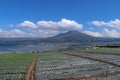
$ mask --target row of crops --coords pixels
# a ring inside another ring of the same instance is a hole
[[[58,52],[42,52],[38,54],[38,56],[35,69],[35,80],[53,80],[57,79],[74,78],[93,75],[105,74],[117,71],[120,71],[120,68],[116,67],[113,66],[108,64],[96,61],[83,58],[69,55]],[[120,77],[119,73],[118,75],[111,76],[98,78],[93,78],[89,80],[119,80],[120,78]],[[115,77],[116,79],[114,79]],[[118,77],[119,79],[117,79]]]
[[[34,56],[35,55],[31,53],[29,54],[0,54],[0,80],[24,80],[26,73],[29,67]]]
[[[112,55],[108,54],[110,55],[103,54],[105,55],[101,54],[97,54],[85,53],[72,53],[75,55],[89,58],[98,60],[110,63],[115,65],[120,66],[120,56],[118,55]]]
[[[96,61],[88,59],[75,56],[70,56],[72,55],[65,54],[61,52],[53,51],[55,52],[50,51],[52,52],[42,52],[38,53],[37,58],[34,75],[35,79],[36,80],[52,80],[61,79],[75,78],[89,76],[94,76],[104,74],[108,74],[113,72],[120,71],[120,68],[118,67],[113,66],[109,64]],[[0,54],[0,80],[25,80],[26,75],[30,65],[34,57],[34,54],[32,53],[28,53],[30,54]],[[86,80],[120,80],[120,74],[113,74],[115,75],[110,75],[106,77],[105,76],[101,77],[96,77],[88,79]],[[80,54],[78,53],[77,55],[87,56],[91,57],[104,59],[106,60],[110,60],[110,58],[116,60],[116,58],[119,59],[119,56],[108,55],[101,55],[97,56],[88,54]]]
[[[88,79],[91,80],[120,80],[120,74],[116,75],[104,77],[96,78]]]
[[[91,47],[93,48],[89,48],[78,50],[74,50],[75,52],[79,52],[92,53],[96,53],[99,54],[97,53],[104,54],[115,54],[119,55],[120,53],[120,48],[103,48],[95,47]]]

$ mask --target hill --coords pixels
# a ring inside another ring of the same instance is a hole
[[[6,44],[10,44],[8,45],[13,44],[11,45],[16,44],[39,44],[41,42],[80,42],[87,43],[85,42],[92,43],[96,43],[94,42],[98,43],[98,42],[102,43],[100,42],[105,43],[116,44],[120,44],[120,38],[110,38],[98,37],[94,37],[78,31],[76,30],[72,30],[74,31],[69,31],[65,33],[61,33],[55,36],[46,38],[0,38],[0,45]]]
[[[55,42],[53,41],[58,42],[73,42],[77,41],[82,42],[86,42],[90,41],[88,42],[93,41],[100,40],[100,38],[94,37],[80,32],[76,30],[72,30],[74,31],[67,31],[69,32],[59,34],[53,37],[50,37],[42,39],[41,41],[50,41]]]

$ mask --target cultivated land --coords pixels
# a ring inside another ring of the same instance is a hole
[[[34,56],[35,55],[31,53],[28,53],[24,54],[0,54],[0,80],[24,80],[29,69],[29,67],[31,63]]]
[[[104,48],[95,47],[91,48],[88,48],[80,50],[74,50],[74,52],[80,52],[89,53],[102,54],[109,54],[120,55],[120,48]]]
[[[0,80],[97,80],[120,80],[120,64],[119,66],[120,59],[119,61],[120,57],[119,55],[107,55],[100,54],[82,53],[78,51],[74,52],[55,51],[48,51],[44,52],[36,53],[16,54],[0,54]],[[116,50],[118,50],[117,48]]]
[[[116,71],[120,71],[120,68],[118,67],[116,67],[106,63],[100,62],[93,60],[88,59],[79,57],[77,56],[72,56],[71,54],[67,55],[69,54],[65,54],[58,52],[44,52],[39,54],[38,53],[38,58],[36,66],[35,75],[35,79],[38,80],[83,80],[85,79],[90,80],[94,80],[98,79],[102,80],[107,78],[112,80],[115,78],[117,80],[118,77],[120,80],[120,73]],[[107,77],[108,75],[109,77],[109,78]]]

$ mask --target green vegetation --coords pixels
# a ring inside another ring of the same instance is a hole
[[[94,53],[107,54],[120,54],[120,48],[104,48],[95,47],[91,48],[87,48],[82,50],[73,50],[76,52],[81,52],[90,53]]]
[[[0,54],[0,79],[4,80],[11,79],[11,80],[15,79],[13,80],[22,79],[24,78],[28,68],[31,63],[32,59],[33,59],[34,55],[33,53],[27,54],[28,53],[24,54],[19,54],[15,53],[17,54]]]
[[[75,56],[70,55],[62,53],[64,52],[60,50],[61,51],[47,51],[41,52],[37,54],[37,58],[36,65],[34,70],[35,70],[34,74],[35,80],[53,80],[67,78],[72,78],[84,76],[89,75],[96,75],[109,73],[113,72],[120,71],[120,68],[118,67],[113,66],[109,64],[92,60]],[[30,65],[31,65],[32,59],[34,58],[34,54],[32,53],[24,54],[26,53],[20,54],[17,53],[13,54],[0,54],[0,80],[25,80],[25,77]],[[117,75],[112,76],[108,76],[107,79],[110,80],[116,80],[117,77],[120,77],[120,74]],[[94,80],[98,79],[96,78],[92,79]],[[103,80],[101,77],[100,80]],[[101,48],[99,49],[103,49],[105,48]],[[91,49],[86,49],[89,50]],[[104,78],[106,78],[105,76]],[[92,80],[91,78],[90,80]]]
[[[61,52],[53,51],[55,52],[49,51],[51,52],[42,52],[38,54],[37,63],[36,61],[35,76],[35,80],[57,80],[61,79],[61,80],[65,78],[72,78],[84,76],[89,75],[106,74],[106,71],[107,73],[116,71],[120,70],[120,68],[112,66],[108,64],[92,60],[79,57],[75,56],[71,56],[71,55],[64,54]],[[107,80],[113,80],[113,79],[112,75],[110,79]],[[92,80],[97,80],[96,78]],[[101,80],[103,79],[98,79]],[[89,80],[88,78],[87,80]],[[115,77],[116,79],[116,76]]]

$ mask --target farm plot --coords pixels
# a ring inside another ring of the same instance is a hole
[[[98,54],[86,53],[76,52],[78,53],[74,52],[64,52],[67,54],[77,56],[91,59],[104,62],[117,66],[119,66],[120,68],[120,55],[115,55],[109,54],[110,55],[106,54],[102,55],[104,54]]]
[[[74,50],[74,52],[82,52],[89,53],[102,54],[111,54],[120,55],[120,48],[105,48],[93,47],[94,48],[90,48],[78,50]]]
[[[79,57],[69,55],[58,52],[42,52],[38,54],[37,63],[36,61],[35,76],[35,80],[57,80],[55,79],[62,80],[67,79],[67,80],[71,78],[81,78],[86,76],[90,76],[93,75],[91,76],[106,74],[113,72],[120,71],[120,68],[116,67],[113,66],[108,64],[92,60]],[[92,78],[89,80],[94,80],[98,79],[98,80],[102,80],[102,78],[107,78],[104,76],[100,78],[100,79],[97,77]],[[120,75],[118,74],[117,76],[116,74],[115,78],[118,78],[118,75],[120,80]],[[110,78],[114,78],[114,77],[110,77]],[[119,79],[114,79],[117,80]],[[110,74],[109,76],[111,76]]]
[[[29,67],[34,56],[34,54],[30,54],[32,53],[28,54],[0,54],[0,80],[19,80],[17,79],[21,80],[24,80],[26,73]]]

